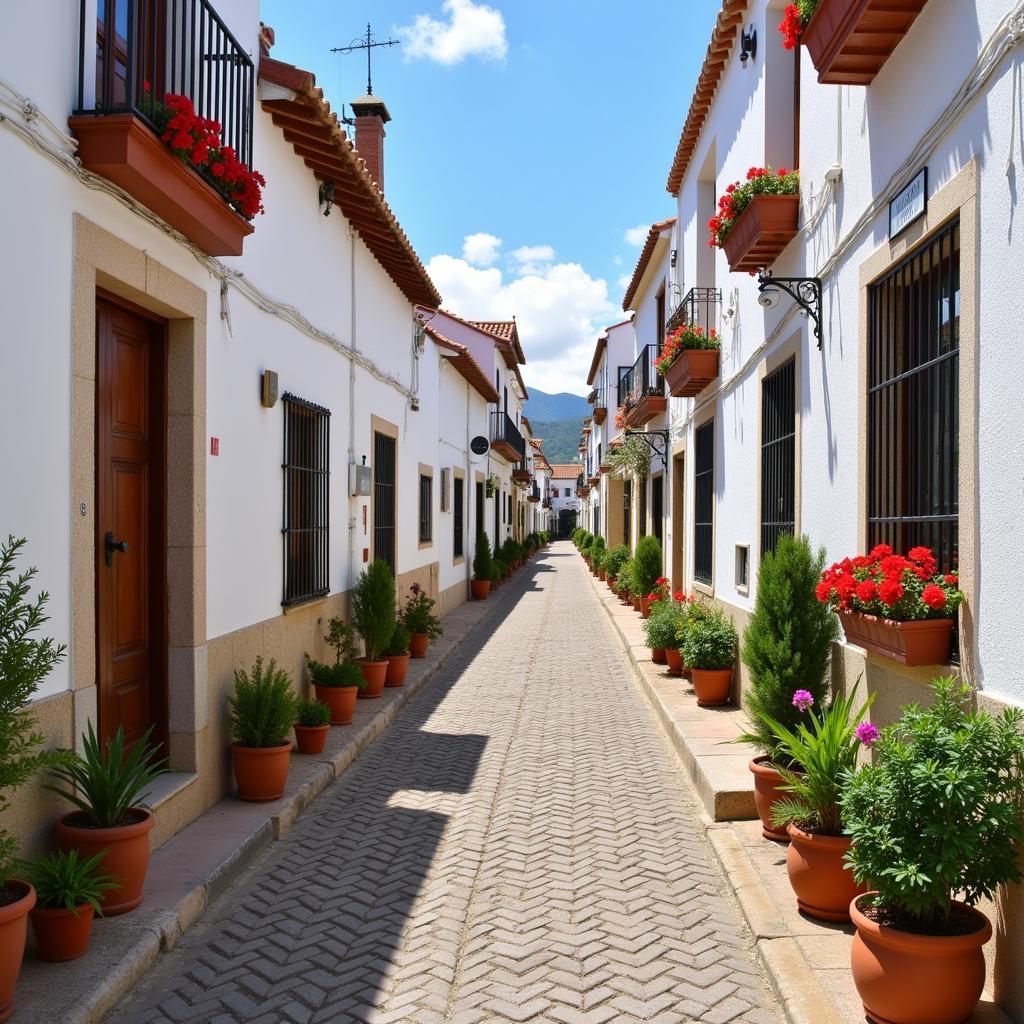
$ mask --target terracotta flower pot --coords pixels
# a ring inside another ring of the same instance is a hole
[[[606,581],[607,576],[606,575],[606,569],[601,569],[598,574],[599,579],[602,581]]]
[[[379,698],[382,694],[385,686],[388,664],[386,660],[374,661],[368,661],[364,658],[358,661],[366,685],[358,690],[358,699],[365,699]]]
[[[755,805],[762,824],[762,833],[765,838],[779,842],[789,842],[789,834],[785,828],[778,828],[772,824],[771,814],[773,806],[778,799],[783,798],[788,795],[779,789],[784,781],[776,770],[768,764],[768,759],[762,756],[752,759],[749,763],[749,768],[754,776],[754,787]]]
[[[681,351],[665,373],[665,382],[670,395],[677,397],[695,397],[719,376],[719,366],[720,352],[716,349],[697,350],[692,349]]]
[[[252,802],[265,802],[278,799],[283,795],[290,763],[291,743],[266,748],[248,747],[232,743],[232,758],[238,798]]]
[[[910,666],[940,665],[949,662],[953,619],[935,619],[905,622],[899,622],[857,612],[840,612],[839,617],[848,642]]]
[[[853,978],[868,1018],[877,1024],[960,1024],[970,1019],[984,987],[985,963],[982,948],[993,934],[989,919],[975,909],[956,903],[977,920],[977,930],[967,935],[939,936],[913,934],[875,923],[860,911],[858,904],[864,897],[859,897],[850,904],[850,917],[857,929],[851,952],[851,963]]]
[[[44,961],[61,962],[78,958],[87,952],[94,915],[93,907],[87,903],[76,908],[77,914],[64,908],[47,908],[36,906],[30,913],[35,936],[37,953]]]
[[[667,664],[667,659],[666,650],[663,648],[652,648],[651,651],[652,662],[655,664]]]
[[[313,755],[322,753],[325,747],[330,725],[314,726],[304,726],[296,723],[293,727],[295,733],[298,752],[302,754]]]
[[[385,679],[385,687],[399,687],[404,686],[408,669],[411,653],[407,653],[399,655],[388,655]]]
[[[355,686],[339,687],[315,685],[314,689],[317,701],[326,704],[331,710],[331,725],[346,725],[351,723],[354,715],[359,688]]]
[[[410,654],[413,659],[421,659],[425,657],[429,646],[429,635],[425,633],[412,633],[410,641]]]
[[[787,870],[800,910],[811,917],[825,921],[844,922],[849,920],[849,907],[852,900],[866,892],[866,887],[859,885],[843,859],[851,844],[849,837],[811,834],[790,823],[788,833],[791,841],[787,853]]]
[[[471,583],[472,596],[474,600],[482,600],[486,599],[490,591],[490,581],[473,579]]]
[[[669,675],[682,678],[684,670],[684,663],[682,654],[680,650],[673,648],[665,648],[665,654]]]
[[[632,598],[628,588],[622,587],[619,591],[619,597],[623,604],[628,605],[632,605]]]
[[[117,888],[105,891],[100,901],[104,916],[113,916],[130,911],[141,903],[150,854],[149,833],[156,822],[152,812],[141,808],[132,808],[133,814],[140,819],[130,824],[111,828],[93,828],[84,823],[89,820],[79,811],[71,812],[59,820],[55,826],[58,845],[63,851],[78,850],[83,860],[98,854],[104,854],[97,869],[119,881]]]
[[[6,1020],[14,1010],[13,996],[24,953],[27,930],[28,914],[35,904],[37,897],[32,886],[27,883],[11,879],[7,887],[22,894],[16,901],[0,907],[0,1021]]]
[[[730,699],[733,674],[733,668],[721,670],[707,670],[691,667],[692,681],[699,706],[720,706],[728,703]]]
[[[638,612],[642,612],[642,599],[639,597],[634,597],[632,602],[634,611]]]
[[[649,618],[651,602],[648,597],[640,597],[640,611],[643,618],[645,619]]]

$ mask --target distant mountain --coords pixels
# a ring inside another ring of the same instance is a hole
[[[581,420],[590,414],[590,407],[585,398],[569,393],[548,394],[532,387],[529,390],[529,397],[524,411],[536,431],[536,421],[550,422],[575,419]]]
[[[543,452],[549,463],[567,463],[576,461],[579,454],[578,448],[582,427],[582,418],[553,421],[538,420],[530,418],[530,422],[535,437],[543,438]]]

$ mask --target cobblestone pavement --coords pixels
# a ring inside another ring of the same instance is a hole
[[[572,548],[563,542],[508,585],[523,591],[519,601],[449,661],[445,676],[416,699],[365,756],[307,809],[294,828],[243,875],[149,975],[107,1024],[339,1024],[350,1021],[466,1024],[516,1021],[598,1024],[640,1021],[775,1024],[781,1020],[702,833],[687,781],[631,675],[630,666]]]

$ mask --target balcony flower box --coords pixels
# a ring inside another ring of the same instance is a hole
[[[592,487],[598,486],[600,482],[600,474],[598,473],[588,478],[588,484]]]
[[[527,497],[528,502],[533,503],[537,503],[541,500],[539,495],[534,494],[530,493]]]
[[[731,183],[720,196],[717,214],[709,222],[709,245],[724,249],[732,272],[755,272],[762,267],[770,267],[797,233],[799,206],[800,181],[798,172],[768,167],[750,167],[745,181]]]
[[[824,571],[818,587],[818,599],[831,605],[838,614],[848,642],[909,666],[941,665],[949,662],[954,610],[964,601],[955,572],[939,572],[932,550],[925,547],[914,547],[905,558],[883,544],[875,547],[869,555],[843,559]]]
[[[808,22],[797,29],[784,31],[787,45],[791,45],[795,34],[807,49],[822,84],[869,85],[889,58],[928,0],[820,0]],[[787,12],[786,26],[792,16]]]
[[[128,113],[101,116],[81,115],[70,118],[69,126],[79,143],[78,154],[86,168],[117,184],[210,256],[237,256],[242,254],[244,240],[253,230],[253,226],[232,209],[225,197],[177,157],[140,118]]]
[[[670,395],[676,397],[695,397],[719,376],[720,358],[720,342],[716,332],[713,328],[705,332],[702,327],[684,323],[667,335],[656,365],[659,372],[664,378]]]
[[[665,412],[667,408],[667,398],[659,395],[643,395],[634,405],[630,406],[625,415],[625,425],[632,428],[643,426]]]
[[[529,483],[531,479],[531,474],[529,470],[523,469],[514,469],[511,475],[514,482],[520,484]]]
[[[607,408],[602,406],[598,406],[594,408],[593,417],[594,423],[598,425],[602,425],[607,417]]]

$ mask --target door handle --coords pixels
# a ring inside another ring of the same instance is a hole
[[[128,545],[127,540],[115,541],[113,531],[107,531],[104,538],[105,554],[105,565],[110,568],[113,563],[113,553],[116,551],[122,553],[126,553],[128,549]]]

